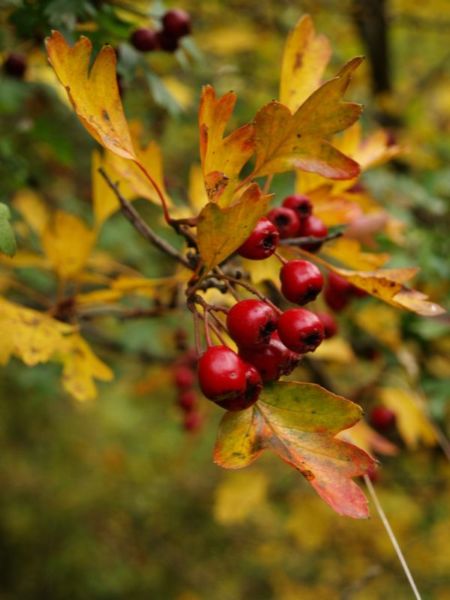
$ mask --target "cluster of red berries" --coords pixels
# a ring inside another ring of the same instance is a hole
[[[148,52],[158,50],[162,50],[168,52],[174,52],[178,47],[180,38],[190,34],[191,30],[191,19],[189,14],[183,10],[179,9],[171,9],[164,14],[162,18],[162,29],[155,30],[148,27],[144,27],[137,29],[132,33],[130,41],[135,48],[142,52]]]
[[[17,53],[13,52],[7,55],[3,63],[3,71],[8,75],[17,79],[22,79],[24,76],[27,68],[27,64],[26,59],[24,55]]]
[[[351,301],[354,297],[363,297],[367,295],[365,291],[358,288],[350,283],[344,278],[335,273],[330,272],[328,278],[327,284],[324,291],[324,298],[327,305],[336,312],[342,311]]]
[[[183,428],[187,431],[195,431],[200,428],[202,421],[201,414],[198,409],[198,398],[194,387],[196,381],[194,369],[196,358],[195,353],[188,351],[178,360],[173,373],[173,378],[175,386],[177,390],[177,406],[181,409],[183,416]]]
[[[323,222],[317,217],[313,215],[312,203],[308,197],[300,194],[295,194],[287,197],[283,200],[282,205],[273,209],[264,217],[259,220],[251,235],[238,250],[239,254],[245,258],[256,260],[261,260],[269,257],[275,252],[280,239],[307,237],[315,237],[317,241],[300,244],[303,249],[313,252],[318,251],[322,244],[321,240],[326,238],[328,231]]]

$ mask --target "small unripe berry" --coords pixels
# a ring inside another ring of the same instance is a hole
[[[229,348],[225,346],[210,346],[199,359],[198,370],[198,375],[200,387],[204,395],[210,399],[216,401],[243,394],[246,388],[246,366],[239,356]]]
[[[271,337],[269,343],[259,348],[244,348],[240,349],[239,355],[246,361],[253,365],[260,374],[263,381],[266,382],[277,380],[283,375],[288,375],[297,365],[301,357],[287,348],[282,342],[277,332],[274,332]]]
[[[285,198],[282,203],[282,206],[294,210],[299,218],[299,219],[303,219],[311,215],[313,207],[310,199],[306,196],[299,194],[294,194]]]
[[[338,325],[336,319],[331,314],[324,312],[316,313],[318,317],[321,321],[324,328],[324,336],[326,340],[336,335],[338,329]]]
[[[275,251],[279,241],[279,232],[273,223],[268,219],[263,216],[258,222],[250,235],[237,251],[242,257],[255,260],[260,260],[270,257]]]
[[[246,363],[246,387],[244,393],[235,397],[231,397],[221,401],[216,401],[217,404],[223,408],[230,411],[239,411],[247,409],[257,401],[263,386],[261,376],[254,366]]]
[[[325,238],[328,234],[328,230],[322,220],[312,214],[308,217],[301,220],[299,231],[299,237],[308,237],[310,236],[318,238]],[[323,242],[319,241],[304,244],[300,244],[302,248],[310,252],[314,252],[319,250]]]
[[[189,14],[185,11],[181,9],[171,9],[165,13],[162,20],[164,32],[175,38],[180,38],[191,33],[191,19]]]
[[[177,366],[174,373],[174,381],[177,388],[181,390],[189,389],[194,385],[195,381],[195,376],[193,371],[189,368],[185,366]]]
[[[308,261],[302,260],[292,260],[283,265],[282,269],[280,270],[281,290],[286,299],[296,304],[303,305],[315,299],[322,289],[324,281],[323,277],[319,269],[315,265]]]
[[[278,331],[281,341],[291,350],[301,354],[314,351],[320,344],[324,338],[324,329],[322,323],[318,317],[312,312],[302,308],[294,308],[286,311],[280,316],[278,324]]]
[[[394,412],[388,408],[382,405],[378,405],[373,408],[370,414],[370,422],[373,427],[381,431],[385,431],[389,429],[394,425],[396,420],[396,416]]]
[[[178,404],[183,410],[188,412],[192,410],[196,406],[197,402],[197,396],[193,390],[186,390],[181,392],[178,398]]]
[[[283,207],[278,207],[273,209],[267,214],[267,218],[275,225],[280,235],[280,239],[292,238],[296,236],[300,226],[300,221],[295,211],[289,208]]]
[[[268,342],[272,333],[276,329],[277,319],[277,315],[274,309],[265,302],[254,299],[246,299],[235,304],[229,311],[227,317],[227,327],[230,335],[239,347],[258,346]]]
[[[156,32],[152,29],[143,27],[135,30],[132,34],[130,40],[132,45],[139,51],[144,52],[152,51],[158,48],[158,40]]]
[[[324,298],[327,305],[336,312],[339,312],[344,309],[351,300],[352,286],[347,280],[334,272],[329,272],[328,279],[324,294]]]
[[[25,74],[27,66],[26,57],[21,54],[17,53],[10,53],[6,58],[3,64],[3,68],[5,73],[10,76],[18,79],[22,79]]]

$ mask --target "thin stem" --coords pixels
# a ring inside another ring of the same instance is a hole
[[[170,244],[165,240],[159,236],[148,226],[135,209],[125,198],[118,189],[118,185],[114,184],[102,167],[99,172],[113,191],[120,203],[122,213],[138,232],[146,239],[166,254],[170,256],[191,270],[190,262]]]
[[[204,316],[203,314],[205,336],[208,348],[212,346],[212,342],[210,334],[210,331],[209,326],[210,328],[209,319],[209,313],[208,309],[205,309]]]
[[[293,238],[286,238],[280,241],[280,245],[285,245],[294,246],[306,244],[323,243],[342,237],[343,233],[342,231],[336,231],[331,233],[324,237],[309,236]]]
[[[288,261],[277,251],[275,251],[274,254],[274,255],[284,266]]]
[[[250,284],[239,279],[234,278],[223,273],[220,273],[220,278],[225,280],[236,285],[239,285],[245,289],[246,289],[273,308],[279,315],[283,312],[280,309],[258,290]]]
[[[166,200],[160,188],[152,176],[148,172],[145,168],[138,160],[134,160],[135,163],[142,172],[147,178],[150,182],[154,188],[161,202],[164,215],[167,224],[171,225],[172,221],[169,213]]]
[[[268,193],[273,179],[273,174],[271,174],[266,178],[262,191],[262,192],[265,196]]]
[[[202,354],[202,350],[200,334],[200,328],[199,315],[195,307],[192,308],[194,308],[193,312],[194,328],[194,335],[196,352],[198,357]]]
[[[407,563],[402,551],[397,540],[379,500],[371,481],[367,475],[364,475],[364,480],[375,506],[392,544],[413,592],[416,600],[421,600],[421,597]]]

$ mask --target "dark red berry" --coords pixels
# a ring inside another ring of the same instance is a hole
[[[331,337],[335,336],[338,330],[338,325],[335,319],[331,314],[323,312],[317,313],[317,315],[321,321],[324,328],[324,335],[325,339],[331,338]]]
[[[178,44],[179,38],[172,35],[164,30],[161,30],[156,33],[156,36],[158,47],[167,52],[173,52],[178,49]]]
[[[271,337],[269,343],[259,348],[244,348],[240,349],[239,355],[246,361],[253,365],[260,374],[263,381],[266,382],[277,380],[283,375],[288,375],[297,365],[301,357],[287,348],[281,341],[277,332],[274,332]]]
[[[292,260],[283,265],[280,271],[281,290],[286,299],[296,304],[303,305],[315,299],[322,289],[324,281],[323,277],[319,269],[315,265],[308,261],[302,260]]]
[[[298,233],[299,237],[308,237],[325,238],[328,234],[328,230],[322,220],[312,214],[308,217],[301,220],[300,227]],[[319,250],[323,242],[319,240],[314,242],[303,244],[301,244],[301,247],[306,250],[312,252]]]
[[[189,13],[181,9],[171,9],[165,13],[162,20],[164,32],[175,38],[180,38],[191,33],[191,19]]]
[[[279,232],[273,223],[268,219],[263,216],[258,222],[250,235],[237,251],[242,257],[255,260],[260,260],[270,257],[275,251],[279,241]]]
[[[310,199],[306,196],[299,194],[294,194],[285,198],[282,203],[282,206],[291,209],[295,211],[299,219],[303,219],[311,215],[313,207]]]
[[[368,467],[367,474],[368,477],[372,483],[376,483],[379,479],[380,475],[378,467],[376,464],[372,464]]]
[[[182,390],[191,388],[195,382],[195,376],[193,371],[189,368],[185,366],[177,366],[174,373],[174,378],[175,384],[178,389]]]
[[[186,431],[192,432],[196,431],[201,428],[202,422],[202,418],[201,414],[195,411],[185,413],[183,421],[183,426]]]
[[[10,76],[18,79],[22,79],[25,73],[27,66],[26,58],[22,54],[16,53],[10,53],[6,58],[3,64],[3,68],[5,73]]]
[[[188,412],[192,410],[196,406],[197,402],[197,396],[193,390],[186,390],[181,392],[178,398],[178,404],[183,410]]]
[[[132,45],[138,50],[142,52],[146,52],[155,50],[159,47],[157,33],[153,30],[149,28],[140,28],[135,30],[131,36],[130,40]]]
[[[210,399],[216,401],[243,394],[246,388],[246,366],[239,356],[229,348],[225,346],[210,346],[199,359],[198,370],[199,383],[202,391],[205,396]]]
[[[324,298],[327,305],[336,312],[339,312],[345,308],[351,299],[352,290],[352,286],[346,279],[335,273],[331,272],[330,271],[324,293]]]
[[[394,412],[388,408],[382,405],[378,405],[373,408],[370,414],[370,422],[373,427],[378,430],[385,431],[389,429],[394,425],[396,420],[396,416]]]
[[[279,317],[278,327],[278,331],[281,341],[291,350],[301,354],[314,351],[324,339],[324,329],[321,321],[317,315],[303,308],[294,308],[286,311]]]
[[[300,221],[295,211],[289,208],[283,207],[278,207],[273,209],[267,214],[267,218],[275,225],[280,235],[280,239],[283,239],[296,237],[300,226]]]
[[[246,347],[257,346],[268,342],[277,325],[277,315],[274,309],[265,302],[254,299],[247,299],[236,303],[229,311],[227,317],[227,327],[230,335],[239,347]]]
[[[366,291],[353,285],[351,285],[351,293],[354,297],[358,297],[360,298],[365,297],[369,294]]]
[[[238,396],[228,398],[222,401],[216,401],[217,404],[223,408],[230,411],[239,411],[244,410],[252,405],[257,401],[263,386],[261,376],[254,366],[247,364],[246,367],[246,388],[244,393]]]

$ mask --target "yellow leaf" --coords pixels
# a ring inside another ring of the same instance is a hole
[[[236,202],[227,208],[221,208],[213,203],[209,203],[204,207],[199,216],[198,227],[198,245],[200,254],[208,271],[219,264],[234,252],[248,238],[256,223],[267,211],[270,196],[263,195],[257,184],[252,184]]]
[[[213,510],[216,521],[224,525],[230,525],[238,523],[242,523],[253,517],[264,508],[266,504],[268,481],[264,473],[256,470],[252,470],[248,472],[237,472],[227,473],[215,491],[215,498]]]
[[[228,186],[233,191],[234,185],[229,185],[231,180],[235,180],[244,165],[253,153],[254,149],[254,132],[253,125],[249,124],[242,126],[224,138],[224,132],[233,111],[236,100],[236,94],[232,91],[217,99],[213,88],[208,85],[203,88],[200,104],[199,111],[200,151],[202,167],[208,196],[210,200],[217,200]]]
[[[70,279],[79,273],[84,267],[88,259],[95,242],[96,236],[95,232],[89,229],[80,219],[73,215],[58,211],[49,223],[42,235],[42,243],[44,251],[58,275],[62,279]]]
[[[278,258],[273,255],[264,260],[256,260],[242,259],[242,265],[245,271],[249,273],[252,283],[257,284],[262,283],[265,281],[270,281],[279,287],[280,281],[279,275],[281,266]]]
[[[122,291],[115,289],[102,289],[75,295],[75,304],[78,306],[88,306],[98,304],[107,304],[119,300],[123,295]]]
[[[343,337],[335,337],[324,340],[310,358],[320,360],[331,361],[343,364],[348,364],[354,362],[356,357],[349,343]]]
[[[195,164],[191,166],[189,177],[189,191],[188,191],[190,203],[192,207],[194,215],[198,215],[201,210],[208,202],[208,198],[205,187],[202,172],[200,165]]]
[[[428,446],[433,446],[436,442],[436,436],[435,431],[427,416],[422,398],[415,391],[394,387],[379,388],[379,397],[382,403],[393,411],[396,415],[396,421],[399,432],[408,447],[415,449],[421,441]]]
[[[95,355],[85,340],[77,334],[73,334],[65,339],[59,358],[63,364],[63,368],[62,383],[67,392],[80,401],[86,401],[94,399],[97,395],[97,391],[94,380],[111,381],[114,376],[110,368]]]
[[[92,43],[86,37],[82,36],[73,47],[69,46],[62,35],[58,31],[53,31],[51,36],[46,39],[46,46],[50,62],[54,69],[59,80],[65,88],[71,102],[81,122],[88,131],[101,145],[122,157],[129,159],[136,159],[127,123],[124,114],[118,88],[116,72],[116,52],[111,46],[102,47],[89,73],[89,66],[92,50]]]
[[[192,88],[186,85],[176,78],[175,77],[167,76],[162,79],[164,85],[175,99],[182,109],[186,109],[190,107],[192,103],[193,97]]]
[[[358,270],[370,270],[378,268],[382,266],[389,260],[390,256],[385,253],[369,253],[362,251],[361,245],[359,241],[342,237],[326,244],[322,251],[324,255],[328,256],[338,261],[345,266]]]
[[[49,218],[49,212],[41,196],[32,190],[30,189],[22,189],[17,192],[14,197],[13,202],[14,207],[19,211],[26,222],[33,231],[40,235],[47,225]]]
[[[353,316],[357,325],[376,339],[380,341],[392,350],[398,349],[402,343],[400,320],[401,316],[398,312],[389,306],[377,304],[370,304],[364,306],[354,313]]]
[[[350,82],[353,72],[361,62],[362,58],[355,58],[345,65],[336,77],[325,83],[318,89],[293,113],[283,104],[273,101],[262,108],[255,117],[256,162],[253,176],[268,175],[298,169],[320,174],[331,179],[350,179],[359,174],[359,167],[357,163],[337,150],[327,139],[334,134],[347,128],[355,122],[362,110],[360,105],[342,101],[342,97]]]
[[[285,105],[293,112],[319,87],[322,76],[331,56],[331,45],[325,36],[316,34],[313,22],[309,15],[304,15],[298,22],[287,38],[283,56],[280,86],[280,102]]]

